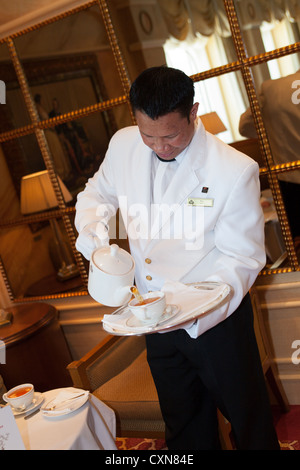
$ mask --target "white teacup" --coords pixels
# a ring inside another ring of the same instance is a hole
[[[140,304],[137,299],[131,300],[128,305],[130,310],[134,316],[140,320],[143,324],[149,324],[158,323],[164,312],[166,307],[166,301],[164,293],[159,291],[155,291],[144,295],[143,294],[144,304]]]
[[[12,406],[14,410],[18,411],[22,411],[26,409],[32,402],[34,397],[34,386],[29,383],[24,383],[26,384],[19,385],[11,389],[3,395],[3,399]]]

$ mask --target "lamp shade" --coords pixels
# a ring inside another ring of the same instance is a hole
[[[21,181],[21,214],[29,214],[47,210],[58,206],[58,202],[54,190],[47,170],[24,176]],[[57,177],[65,202],[68,202],[72,200],[72,196],[58,175]]]
[[[211,112],[200,116],[202,122],[206,130],[211,133],[215,135],[219,133],[227,130],[225,126],[216,112]]]

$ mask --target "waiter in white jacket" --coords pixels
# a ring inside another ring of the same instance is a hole
[[[185,283],[204,281],[219,281],[231,285],[231,295],[226,303],[191,324],[187,324],[167,333],[157,333],[146,336],[148,360],[158,393],[161,409],[166,425],[166,440],[169,449],[219,449],[217,418],[217,406],[231,423],[237,449],[279,449],[278,442],[273,426],[269,403],[252,324],[253,316],[248,291],[265,263],[264,240],[264,222],[259,200],[260,193],[258,165],[250,158],[230,147],[206,131],[197,115],[198,103],[194,103],[194,88],[192,80],[181,71],[166,67],[155,67],[144,71],[131,86],[130,99],[138,125],[119,130],[112,138],[104,160],[98,171],[78,196],[75,223],[79,234],[76,244],[77,249],[88,259],[96,246],[95,236],[108,243],[107,226],[110,218],[119,208],[126,227],[131,253],[136,262],[135,279],[140,293],[161,289],[166,281],[179,281]]]

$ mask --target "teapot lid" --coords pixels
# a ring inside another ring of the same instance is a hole
[[[102,247],[93,253],[93,260],[96,266],[103,271],[108,274],[115,275],[123,275],[127,273],[132,269],[133,265],[133,261],[131,255],[117,245],[115,244],[111,244],[113,245]]]

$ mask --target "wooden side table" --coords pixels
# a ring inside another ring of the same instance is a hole
[[[6,357],[5,364],[0,364],[0,374],[7,389],[9,389],[19,384],[28,382],[34,385],[36,391],[41,392],[60,387],[71,386],[72,382],[66,369],[67,366],[72,360],[64,335],[58,321],[58,316],[56,308],[46,303],[27,303],[14,306],[5,310],[12,312],[13,318],[11,324],[0,328],[0,339],[5,343],[6,351]]]

